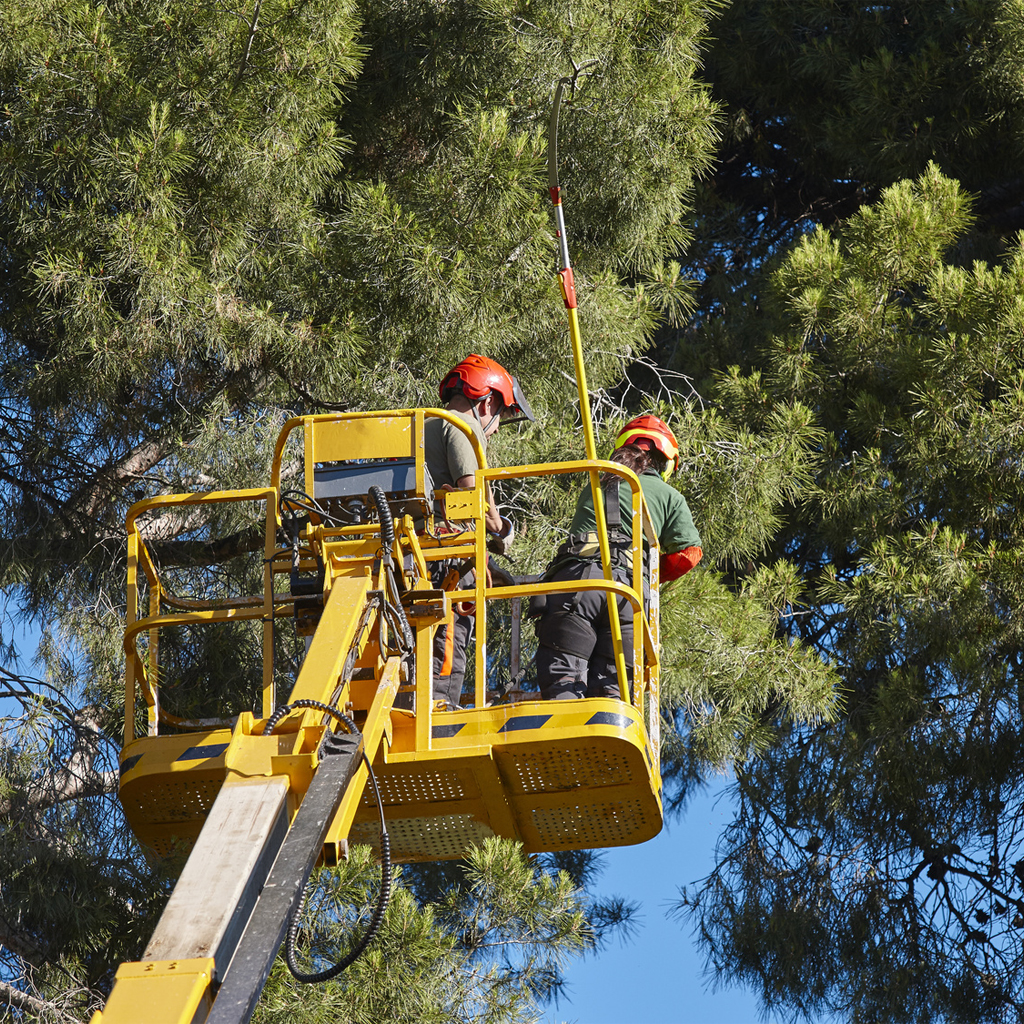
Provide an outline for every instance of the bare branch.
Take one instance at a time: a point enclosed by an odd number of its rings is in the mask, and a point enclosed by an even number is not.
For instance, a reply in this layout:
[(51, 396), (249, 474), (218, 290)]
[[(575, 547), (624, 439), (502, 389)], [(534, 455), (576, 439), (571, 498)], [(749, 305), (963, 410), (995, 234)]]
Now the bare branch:
[(35, 962), (43, 957), (43, 951), (41, 947), (16, 928), (2, 916), (0, 916), (0, 947), (5, 947), (17, 956), (26, 961)]
[(138, 445), (116, 463), (105, 467), (97, 473), (86, 491), (67, 503), (68, 507), (72, 508), (78, 505), (82, 514), (91, 518), (95, 516), (103, 505), (109, 501), (112, 493), (125, 481), (139, 478), (147, 473), (169, 453), (166, 443), (153, 440), (147, 440)]
[(5, 982), (0, 981), (0, 1008), (7, 1006), (29, 1011), (41, 1016), (44, 1012), (55, 1013), (68, 1019), (72, 1019), (53, 1003), (41, 1000), (18, 989)]
[(200, 541), (169, 541), (153, 543), (151, 547), (159, 564), (163, 566), (204, 564), (215, 561), (222, 561), (239, 555), (262, 550), (265, 540), (263, 530), (260, 526), (250, 529), (241, 531), (226, 537), (206, 542)]
[(104, 735), (97, 721), (97, 706), (85, 707), (74, 716), (75, 742), (70, 756), (66, 764), (33, 780), (17, 797), (9, 797), (0, 802), (0, 815), (9, 817), (16, 808), (34, 811), (48, 808), (67, 801), (115, 792), (118, 780), (116, 771), (97, 771), (94, 766)]
[(235, 89), (237, 89), (242, 80), (247, 66), (255, 36), (257, 31), (261, 8), (262, 4), (262, 0), (257, 0), (254, 9), (241, 62), (235, 83)]

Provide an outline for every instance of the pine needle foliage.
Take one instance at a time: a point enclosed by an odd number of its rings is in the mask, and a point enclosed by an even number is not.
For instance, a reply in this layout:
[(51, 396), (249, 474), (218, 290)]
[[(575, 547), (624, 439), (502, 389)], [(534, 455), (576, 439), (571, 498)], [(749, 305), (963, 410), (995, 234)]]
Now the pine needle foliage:
[(767, 261), (816, 226), (835, 227), (900, 180), (917, 178), (931, 162), (975, 195), (976, 230), (959, 244), (989, 262), (998, 261), (1007, 241), (1020, 229), (1024, 187), (1019, 172), (1024, 134), (1023, 49), (1020, 44), (1024, 15), (1020, 0), (918, 0), (885, 4), (847, 3), (834, 0), (736, 0), (712, 15), (709, 52), (699, 73), (722, 108), (722, 138), (712, 175), (697, 187), (694, 240), (681, 261), (684, 277), (696, 280), (697, 321), (665, 328), (659, 335), (659, 361), (690, 373), (704, 392), (714, 372), (735, 364), (747, 371), (763, 366), (759, 351), (763, 338), (754, 312), (765, 294), (760, 275)]
[[(715, 964), (760, 989), (765, 1006), (811, 1018), (820, 1011), (843, 1012), (855, 1021), (1011, 1021), (1022, 1013), (1022, 835), (1020, 662), (1021, 536), (1022, 258), (1017, 240), (998, 264), (962, 260), (960, 243), (972, 226), (972, 199), (932, 165), (917, 178), (897, 183), (839, 229), (812, 232), (781, 257), (766, 290), (766, 322), (772, 325), (760, 388), (767, 409), (789, 409), (796, 401), (812, 410), (820, 438), (813, 480), (793, 502), (760, 563), (786, 557), (804, 613), (779, 619), (786, 632), (821, 651), (842, 681), (845, 699), (842, 717), (810, 728), (785, 721), (763, 757), (738, 766), (738, 810), (711, 877), (685, 900), (698, 915), (703, 943)], [(760, 567), (748, 578), (760, 588)]]
[[(440, 901), (424, 906), (417, 902), (399, 879), (378, 940), (339, 979), (311, 989), (295, 982), (281, 964), (276, 969), (254, 1021), (258, 1024), (276, 1024), (300, 1016), (311, 1024), (346, 1021), (353, 1024), (416, 1021), (494, 1024), (539, 1020), (543, 1004), (562, 986), (562, 972), (569, 959), (593, 948), (595, 938), (587, 922), (583, 897), (565, 873), (549, 873), (530, 864), (513, 843), (490, 838), (467, 858), (459, 880)], [(321, 873), (300, 939), (303, 955), (312, 965), (337, 960), (360, 932), (375, 900), (377, 868), (365, 847), (359, 847), (341, 870)]]
[[(548, 426), (502, 436), (494, 459), (528, 464), (555, 450), (581, 455), (562, 303), (554, 283), (555, 247), (544, 163), (553, 83), (579, 69), (563, 110), (560, 165), (588, 348), (588, 371), (606, 435), (621, 412), (610, 392), (648, 345), (659, 315), (685, 316), (691, 294), (674, 258), (687, 240), (694, 181), (708, 168), (717, 136), (715, 103), (696, 78), (712, 3), (537, 0), (409, 3), (266, 0), (246, 8), (176, 0), (12, 0), (0, 9), (0, 252), (5, 286), (0, 308), (0, 590), (45, 631), (41, 681), (12, 671), (0, 690), (19, 705), (3, 738), (4, 835), (0, 895), (5, 981), (25, 997), (13, 1013), (85, 1019), (107, 991), (116, 962), (139, 954), (170, 882), (145, 864), (111, 798), (121, 710), (125, 513), (143, 496), (264, 484), (278, 427), (293, 413), (435, 404), (439, 375), (471, 350), (512, 366)], [(556, 991), (563, 965), (627, 915), (625, 907), (582, 901), (566, 878), (520, 864), (509, 850), (491, 849), (466, 882), (425, 909), (399, 895), (394, 906), (430, 942), (408, 955), (423, 960), (419, 992), (405, 989), (420, 1019), (530, 1020)], [(239, 506), (220, 516), (152, 515), (142, 525), (151, 553), (183, 594), (254, 591), (259, 569), (250, 538), (263, 510)], [(175, 711), (188, 716), (252, 706), (252, 638), (243, 627), (234, 635), (167, 638), (164, 686)], [(509, 493), (539, 561), (572, 502), (567, 488)], [(394, 980), (377, 968), (358, 986), (365, 1019), (385, 1019)], [(230, 549), (214, 579), (194, 572), (193, 550), (215, 541)], [(42, 898), (48, 885), (86, 894), (74, 908)], [(61, 715), (35, 696), (61, 690)], [(4, 619), (0, 640), (11, 650), (11, 621)], [(280, 684), (295, 672), (282, 658)]]

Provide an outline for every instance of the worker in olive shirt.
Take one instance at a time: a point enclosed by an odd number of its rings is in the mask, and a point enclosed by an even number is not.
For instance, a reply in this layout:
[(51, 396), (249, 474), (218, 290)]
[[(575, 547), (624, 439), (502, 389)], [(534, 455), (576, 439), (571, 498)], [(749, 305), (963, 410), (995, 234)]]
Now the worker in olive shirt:
[[(545, 609), (537, 623), (538, 648), (535, 665), (543, 698), (620, 697), (606, 591), (589, 590), (548, 596)], [(637, 473), (661, 552), (659, 573), (662, 583), (675, 579), (692, 569), (702, 558), (701, 540), (684, 497), (666, 481), (678, 466), (678, 444), (667, 424), (651, 414), (632, 419), (617, 437), (610, 461), (618, 462)], [(587, 487), (580, 494), (568, 541), (562, 545), (544, 577), (546, 582), (597, 579), (604, 578), (591, 489)], [(602, 483), (614, 580), (631, 585), (630, 535), (620, 528), (621, 519), (632, 509), (629, 483), (608, 473)], [(618, 598), (619, 619), (627, 669), (631, 677), (632, 663), (628, 653), (633, 643), (633, 612), (626, 598)], [(620, 480), (616, 495), (615, 480)]]
[[(515, 377), (494, 360), (472, 354), (451, 369), (439, 384), (440, 398), (447, 408), (465, 420), (486, 452), (487, 439), (494, 434), (502, 423), (535, 418)], [(437, 417), (430, 417), (425, 424), (424, 455), (435, 489), (474, 488), (476, 471), (480, 466), (471, 441), (457, 426)], [(474, 617), (453, 610), (450, 619), (436, 630), (433, 651), (433, 697), (458, 707), (464, 679), (468, 645), (474, 629)], [(512, 523), (501, 516), (488, 489), (485, 522), (488, 533), (509, 545), (512, 538)], [(434, 585), (441, 586), (449, 567), (446, 562), (436, 562)]]

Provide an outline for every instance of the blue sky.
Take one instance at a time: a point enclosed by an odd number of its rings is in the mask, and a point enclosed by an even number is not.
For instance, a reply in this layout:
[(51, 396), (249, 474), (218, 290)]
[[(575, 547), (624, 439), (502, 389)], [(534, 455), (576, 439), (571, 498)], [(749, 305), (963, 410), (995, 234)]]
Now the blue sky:
[(568, 998), (546, 1012), (543, 1024), (756, 1024), (762, 1020), (774, 1024), (781, 1018), (761, 1016), (759, 1003), (751, 989), (714, 985), (703, 973), (702, 959), (695, 946), (690, 922), (667, 915), (680, 886), (693, 884), (711, 872), (716, 839), (732, 816), (724, 778), (693, 799), (684, 817), (668, 823), (658, 838), (637, 846), (605, 851), (605, 869), (594, 888), (603, 895), (618, 895), (643, 905), (636, 934), (624, 944), (614, 940), (604, 952), (571, 965), (567, 974)]

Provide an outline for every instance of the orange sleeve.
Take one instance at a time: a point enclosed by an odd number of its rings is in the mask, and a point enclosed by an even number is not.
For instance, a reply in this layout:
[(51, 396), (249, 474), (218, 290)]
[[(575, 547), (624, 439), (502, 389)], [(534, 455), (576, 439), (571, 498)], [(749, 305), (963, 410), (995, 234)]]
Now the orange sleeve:
[(680, 577), (688, 572), (700, 562), (703, 554), (702, 548), (697, 546), (686, 547), (681, 551), (670, 554), (661, 554), (659, 565), (661, 582), (669, 582)]

